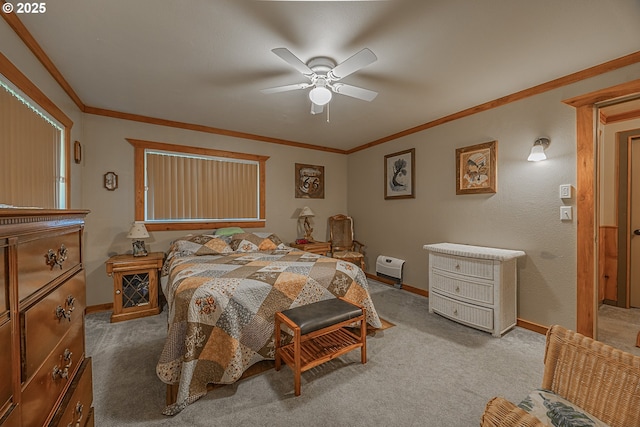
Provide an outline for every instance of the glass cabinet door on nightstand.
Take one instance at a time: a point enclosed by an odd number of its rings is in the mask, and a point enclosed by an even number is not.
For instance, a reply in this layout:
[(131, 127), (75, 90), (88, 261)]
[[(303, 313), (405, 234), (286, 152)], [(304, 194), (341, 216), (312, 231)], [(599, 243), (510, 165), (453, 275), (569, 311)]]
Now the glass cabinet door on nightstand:
[(142, 273), (127, 274), (121, 273), (121, 278), (119, 278), (121, 285), (121, 289), (117, 290), (116, 294), (120, 293), (121, 303), (120, 305), (123, 309), (142, 306), (150, 304), (149, 289), (149, 285), (150, 281), (149, 272), (144, 272)]

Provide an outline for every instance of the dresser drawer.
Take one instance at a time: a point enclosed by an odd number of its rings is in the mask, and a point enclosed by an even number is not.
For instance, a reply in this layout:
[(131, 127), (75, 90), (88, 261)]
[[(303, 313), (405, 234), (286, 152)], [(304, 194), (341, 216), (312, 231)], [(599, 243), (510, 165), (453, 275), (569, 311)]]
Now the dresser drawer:
[(494, 280), (493, 264), (493, 260), (487, 259), (469, 258), (443, 254), (435, 253), (430, 256), (431, 268), (432, 268), (467, 276), (490, 280)]
[(472, 279), (467, 280), (458, 276), (450, 276), (444, 273), (437, 272), (439, 271), (434, 269), (430, 284), (432, 289), (451, 296), (455, 298), (463, 298), (474, 303), (493, 304), (494, 300), (494, 287), (493, 282), (473, 282)]
[(488, 330), (492, 330), (494, 325), (493, 320), (493, 309), (478, 306), (458, 301), (436, 293), (430, 293), (429, 297), (430, 309), (445, 316), (460, 322), (465, 323), (477, 328)]
[(56, 278), (79, 265), (81, 261), (80, 245), (81, 235), (79, 229), (63, 232), (33, 240), (22, 242), (18, 245), (18, 280), (20, 284), (19, 291), (19, 300), (22, 301)]
[(82, 327), (86, 300), (85, 293), (84, 270), (79, 272), (22, 314), (21, 323), (23, 330), (23, 381), (27, 381), (38, 368), (42, 362), (70, 330), (76, 332)]
[[(11, 351), (2, 351), (0, 354), (0, 367), (3, 367), (3, 374), (0, 380), (0, 418), (2, 415), (2, 408), (12, 400), (12, 395), (11, 370), (6, 368), (12, 366), (12, 356)], [(0, 318), (0, 349), (11, 349), (12, 345), (11, 338), (11, 320), (6, 316)]]
[[(23, 422), (25, 426), (39, 426), (44, 423), (62, 393), (73, 379), (78, 367), (83, 360), (84, 346), (84, 329), (81, 323), (78, 328), (73, 328), (53, 351), (23, 388), (21, 405)], [(52, 374), (57, 370), (58, 374)]]
[(69, 426), (84, 425), (89, 417), (93, 399), (92, 390), (92, 369), (91, 358), (86, 358), (80, 367), (61, 404), (49, 425), (51, 427), (56, 426), (65, 427)]
[(21, 412), (18, 406), (14, 406), (9, 408), (7, 413), (4, 414), (0, 413), (0, 425), (3, 427), (18, 427), (22, 426), (21, 420), (20, 415), (21, 417)]

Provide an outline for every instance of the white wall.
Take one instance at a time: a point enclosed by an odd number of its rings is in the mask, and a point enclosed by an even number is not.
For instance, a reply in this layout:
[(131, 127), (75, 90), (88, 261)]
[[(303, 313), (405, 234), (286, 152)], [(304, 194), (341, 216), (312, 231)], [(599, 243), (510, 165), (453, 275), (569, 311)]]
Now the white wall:
[[(347, 156), (328, 152), (297, 148), (199, 132), (190, 131), (86, 114), (84, 120), (83, 198), (83, 207), (92, 210), (87, 218), (85, 262), (88, 288), (87, 300), (88, 306), (112, 302), (113, 287), (111, 278), (106, 276), (104, 263), (112, 255), (131, 251), (131, 241), (125, 237), (134, 218), (134, 176), (133, 147), (124, 138), (129, 138), (271, 156), (266, 163), (266, 228), (250, 230), (275, 232), (283, 241), (290, 242), (303, 235), (296, 215), (303, 206), (309, 206), (316, 215), (312, 220), (313, 234), (317, 240), (327, 240), (327, 218), (335, 213), (347, 212), (347, 191), (346, 184)], [(310, 164), (324, 166), (325, 178), (325, 199), (295, 199), (294, 180), (296, 163)], [(202, 231), (150, 232), (151, 237), (146, 240), (147, 249), (153, 251), (166, 251), (171, 240), (184, 234), (206, 232)], [(110, 170), (119, 176), (118, 190), (109, 191), (103, 187), (103, 175)]]
[[(367, 270), (374, 274), (376, 257), (381, 254), (408, 260), (404, 268), (404, 283), (418, 288), (428, 289), (428, 253), (421, 248), (428, 243), (450, 242), (522, 250), (528, 255), (519, 260), (518, 317), (546, 326), (556, 323), (575, 329), (576, 315), (576, 229), (575, 208), (576, 162), (575, 111), (561, 100), (638, 78), (640, 66), (636, 65), (461, 119), (350, 155), (349, 160), (349, 213), (353, 216), (358, 239), (367, 245)], [(496, 194), (474, 195), (455, 195), (455, 148), (498, 140), (498, 188)], [(416, 147), (416, 199), (385, 200), (383, 192), (384, 178), (383, 160), (385, 155)], [(551, 138), (547, 161), (536, 163), (525, 161), (534, 141), (539, 135)], [(574, 188), (574, 198), (564, 201), (558, 197), (560, 184), (571, 184)], [(559, 211), (562, 205), (571, 205), (574, 209), (574, 221), (561, 221)], [(377, 191), (362, 191), (372, 187)]]

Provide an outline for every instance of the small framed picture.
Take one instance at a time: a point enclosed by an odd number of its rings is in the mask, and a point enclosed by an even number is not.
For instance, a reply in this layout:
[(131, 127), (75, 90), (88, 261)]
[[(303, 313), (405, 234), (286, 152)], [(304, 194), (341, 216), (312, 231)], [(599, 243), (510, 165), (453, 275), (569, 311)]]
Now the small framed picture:
[(104, 186), (107, 190), (112, 191), (114, 191), (117, 187), (118, 189), (118, 175), (113, 172), (108, 172), (104, 174)]
[(392, 199), (415, 198), (415, 148), (387, 155), (384, 157), (385, 178), (384, 199)]
[(76, 164), (79, 164), (81, 162), (82, 154), (82, 149), (81, 145), (79, 141), (75, 141), (74, 144), (74, 160)]
[(497, 140), (485, 143), (456, 149), (456, 194), (497, 193)]
[(295, 163), (295, 198), (311, 198), (324, 199), (324, 166), (301, 164)]

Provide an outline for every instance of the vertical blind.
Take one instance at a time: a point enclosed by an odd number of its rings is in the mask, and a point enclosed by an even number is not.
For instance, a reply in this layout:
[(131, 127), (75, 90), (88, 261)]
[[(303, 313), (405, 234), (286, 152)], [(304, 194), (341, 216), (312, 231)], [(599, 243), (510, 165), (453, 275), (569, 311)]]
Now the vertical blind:
[(182, 220), (255, 219), (259, 217), (259, 167), (256, 161), (238, 161), (206, 157), (188, 156), (156, 152), (147, 150), (145, 155), (146, 169), (146, 221)]
[(23, 99), (3, 85), (0, 85), (0, 171), (0, 204), (4, 204), (24, 207), (63, 208), (64, 178), (61, 167), (62, 145), (62, 130), (40, 114)]

